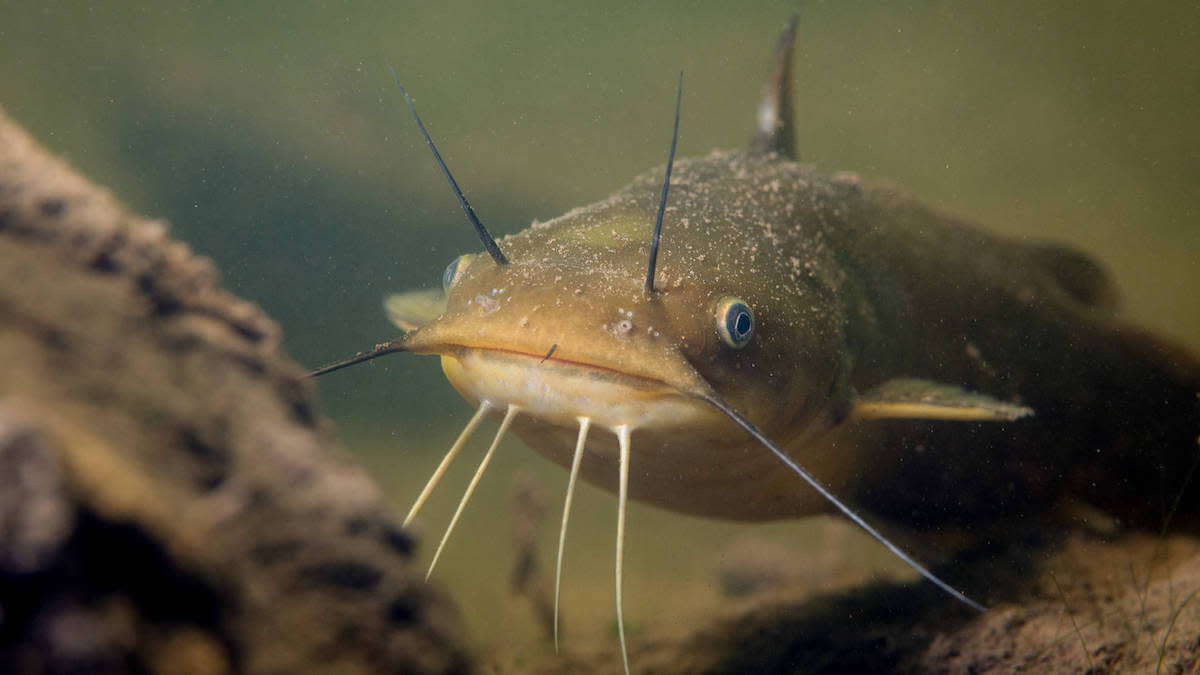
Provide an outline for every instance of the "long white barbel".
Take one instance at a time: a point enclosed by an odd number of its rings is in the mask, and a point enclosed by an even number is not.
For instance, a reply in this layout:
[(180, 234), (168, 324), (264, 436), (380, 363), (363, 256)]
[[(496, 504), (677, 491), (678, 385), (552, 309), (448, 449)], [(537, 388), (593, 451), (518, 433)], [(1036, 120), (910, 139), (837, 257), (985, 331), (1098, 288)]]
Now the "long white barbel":
[(517, 405), (509, 404), (504, 418), (498, 430), (494, 439), (467, 488), (437, 548), (426, 575), (425, 580), (429, 579), (444, 547), (449, 537), (500, 442), (507, 431), (513, 419), (520, 409)]
[(623, 618), (622, 597), (622, 566), (627, 500), (627, 491), (630, 450), (630, 440), (631, 430), (628, 425), (622, 425), (614, 430), (618, 437), (620, 448), (617, 535), (615, 573), (616, 603), (617, 620), (621, 651), (625, 674), (630, 675), (626, 644)]
[(555, 652), (558, 653), (558, 634), (560, 587), (564, 545), (569, 515), (574, 491), (588, 432), (591, 422), (590, 418), (582, 416), (577, 418), (580, 424), (580, 429), (576, 446), (573, 457), (563, 510), (557, 556), (555, 582), (554, 619), (554, 636)]
[(481, 401), (480, 406), (467, 424), (430, 478), (403, 521), (403, 527), (407, 527), (414, 518), (446, 471), (452, 461), (480, 424), (484, 416), (492, 407), (487, 400)]

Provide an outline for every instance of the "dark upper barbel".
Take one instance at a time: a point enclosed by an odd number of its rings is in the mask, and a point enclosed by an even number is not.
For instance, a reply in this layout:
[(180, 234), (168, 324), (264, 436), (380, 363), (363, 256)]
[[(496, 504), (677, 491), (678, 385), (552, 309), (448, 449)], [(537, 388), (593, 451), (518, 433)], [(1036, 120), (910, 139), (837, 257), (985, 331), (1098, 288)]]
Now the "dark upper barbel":
[[(794, 13), (780, 39), (774, 58), (772, 69), (763, 87), (763, 96), (758, 108), (756, 131), (747, 150), (751, 155), (775, 153), (788, 158), (795, 158), (791, 80), (791, 60), (798, 17)], [(485, 249), (498, 265), (508, 265), (508, 260), (479, 218), (442, 158), (392, 65), (388, 62), (388, 68), (436, 161)], [(672, 139), (661, 196), (652, 237), (647, 274), (644, 287), (647, 294), (654, 293), (654, 279), (672, 167), (677, 144), (682, 90), (682, 72), (680, 72)]]
[(661, 195), (651, 242), (647, 275), (644, 286), (645, 291), (648, 295), (654, 292), (653, 284), (664, 216), (673, 164), (677, 143), (679, 127), (682, 90), (683, 72), (681, 71), (679, 77), (672, 138)]
[(388, 69), (398, 87), (439, 167), (450, 185), (467, 217), (473, 226), (486, 251), (498, 265), (505, 265), (510, 264), (495, 240), (485, 228), (456, 182), (432, 140), (394, 69), (391, 64), (387, 62)]
[[(747, 150), (750, 155), (764, 155), (773, 153), (789, 159), (795, 159), (794, 120), (791, 79), (791, 64), (796, 31), (798, 24), (798, 14), (793, 14), (780, 38), (772, 63), (772, 67), (762, 88), (762, 97), (757, 110), (756, 130)], [(678, 135), (680, 102), (682, 93), (682, 75), (681, 71), (676, 106), (674, 128), (668, 161), (650, 249), (648, 269), (644, 287), (647, 294), (654, 293), (654, 279), (663, 221)]]

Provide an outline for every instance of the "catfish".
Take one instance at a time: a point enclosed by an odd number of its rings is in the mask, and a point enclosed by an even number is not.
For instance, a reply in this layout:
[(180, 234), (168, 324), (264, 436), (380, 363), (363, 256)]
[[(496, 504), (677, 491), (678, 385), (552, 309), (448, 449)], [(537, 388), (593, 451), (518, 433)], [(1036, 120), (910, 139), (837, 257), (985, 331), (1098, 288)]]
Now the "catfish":
[(398, 79), (404, 99), (486, 251), (454, 259), (444, 273), (443, 288), (390, 296), (385, 307), (404, 335), (313, 373), (319, 375), (397, 351), (438, 355), (449, 383), (477, 410), (407, 515), (407, 525), (485, 416), (502, 421), (434, 556), (434, 564), (505, 432), (511, 428), (529, 447), (569, 469), (558, 550), (557, 589), (572, 495), (578, 477), (618, 495), (616, 602), (623, 658), (621, 566), (627, 499), (707, 518), (761, 521), (841, 512), (933, 583), (968, 606), (983, 607), (929, 571), (867, 521), (899, 523), (917, 532), (949, 527), (985, 533), (992, 522), (1051, 515), (1071, 504), (1083, 504), (1134, 528), (1194, 524), (1200, 500), (1189, 484), (1200, 457), (1200, 363), (1187, 351), (1121, 320), (1113, 284), (1101, 264), (1066, 246), (1001, 237), (898, 192), (797, 161), (789, 63), (797, 24), (794, 16), (777, 48), (748, 148), (674, 162), (680, 99), (667, 167), (639, 177), (612, 196), (496, 241), (487, 231), (446, 167)]

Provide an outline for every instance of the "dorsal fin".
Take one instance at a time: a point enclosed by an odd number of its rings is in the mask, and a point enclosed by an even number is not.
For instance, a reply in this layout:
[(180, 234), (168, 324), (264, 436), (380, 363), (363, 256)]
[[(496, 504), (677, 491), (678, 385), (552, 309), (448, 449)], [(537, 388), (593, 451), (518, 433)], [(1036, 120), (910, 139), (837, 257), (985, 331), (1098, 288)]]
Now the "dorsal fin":
[(791, 66), (794, 38), (798, 22), (798, 14), (793, 14), (786, 29), (781, 36), (773, 60), (772, 68), (763, 86), (761, 100), (758, 107), (755, 133), (747, 151), (753, 155), (775, 154), (795, 160), (794, 123), (791, 78)]

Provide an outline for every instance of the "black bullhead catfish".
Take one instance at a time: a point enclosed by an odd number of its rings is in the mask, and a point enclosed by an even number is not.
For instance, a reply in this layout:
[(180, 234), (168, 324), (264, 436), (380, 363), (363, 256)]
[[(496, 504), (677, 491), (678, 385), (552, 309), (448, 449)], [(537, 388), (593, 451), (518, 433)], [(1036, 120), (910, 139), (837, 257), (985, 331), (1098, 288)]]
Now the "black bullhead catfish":
[(484, 416), (502, 422), (446, 533), (448, 537), (504, 433), (511, 428), (527, 445), (570, 470), (560, 534), (558, 575), (573, 490), (578, 476), (618, 495), (617, 607), (622, 649), (621, 560), (627, 498), (704, 517), (756, 521), (842, 512), (926, 577), (965, 603), (980, 607), (921, 566), (875, 529), (860, 513), (915, 528), (965, 526), (1050, 512), (1068, 500), (1086, 504), (1131, 524), (1160, 527), (1169, 512), (1182, 521), (1197, 512), (1196, 490), (1184, 493), (1198, 455), (1200, 365), (1187, 353), (1120, 320), (1114, 290), (1101, 265), (1070, 248), (1005, 239), (849, 174), (826, 175), (794, 158), (790, 82), (794, 19), (777, 49), (749, 149), (674, 162), (674, 139), (666, 170), (652, 171), (606, 199), (496, 241), (487, 233), (416, 120), (486, 249), (450, 262), (441, 289), (389, 297), (386, 307), (403, 336), (315, 374), (397, 351), (439, 355), (446, 378), (478, 410), (414, 505), (408, 523)]

